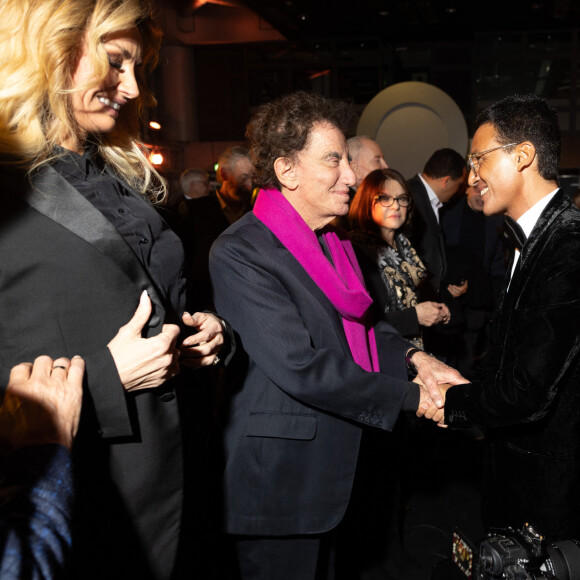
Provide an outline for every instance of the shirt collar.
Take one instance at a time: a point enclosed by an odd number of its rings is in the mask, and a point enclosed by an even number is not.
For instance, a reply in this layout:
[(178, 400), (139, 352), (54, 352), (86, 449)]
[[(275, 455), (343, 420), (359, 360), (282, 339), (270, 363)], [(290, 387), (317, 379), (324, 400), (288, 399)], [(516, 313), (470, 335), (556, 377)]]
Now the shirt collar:
[(97, 156), (97, 147), (93, 144), (89, 144), (82, 155), (59, 146), (55, 146), (55, 152), (56, 158), (52, 164), (60, 172), (71, 174), (81, 178), (86, 181), (92, 169), (94, 174), (100, 172), (96, 162)]
[(556, 189), (541, 199), (523, 214), (517, 221), (528, 239), (537, 221), (545, 208), (554, 196), (558, 190), (558, 187)]
[(437, 209), (442, 208), (443, 204), (438, 197), (431, 187), (423, 177), (422, 174), (419, 174), (419, 177), (426, 188), (430, 203), (433, 207)]

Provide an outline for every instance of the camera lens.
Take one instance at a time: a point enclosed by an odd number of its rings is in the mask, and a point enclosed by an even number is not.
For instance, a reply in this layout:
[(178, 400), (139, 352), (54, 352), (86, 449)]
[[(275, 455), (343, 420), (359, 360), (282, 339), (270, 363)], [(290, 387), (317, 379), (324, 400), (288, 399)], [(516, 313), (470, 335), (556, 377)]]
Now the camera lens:
[(501, 556), (495, 548), (486, 542), (483, 542), (480, 548), (480, 564), (483, 570), (493, 576), (499, 576), (502, 572), (504, 568), (502, 558)]
[(565, 540), (549, 545), (546, 550), (548, 557), (544, 565), (554, 575), (557, 580), (580, 580), (580, 543), (576, 540)]

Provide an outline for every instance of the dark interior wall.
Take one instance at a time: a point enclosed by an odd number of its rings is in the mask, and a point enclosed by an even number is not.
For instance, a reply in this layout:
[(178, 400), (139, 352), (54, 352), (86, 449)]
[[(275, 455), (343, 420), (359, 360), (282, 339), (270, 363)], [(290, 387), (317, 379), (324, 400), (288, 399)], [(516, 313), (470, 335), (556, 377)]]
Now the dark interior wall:
[(195, 47), (195, 72), (198, 114), (199, 139), (203, 141), (217, 141), (242, 140), (249, 115), (248, 88), (248, 78), (245, 63), (245, 50), (229, 45), (210, 47)]

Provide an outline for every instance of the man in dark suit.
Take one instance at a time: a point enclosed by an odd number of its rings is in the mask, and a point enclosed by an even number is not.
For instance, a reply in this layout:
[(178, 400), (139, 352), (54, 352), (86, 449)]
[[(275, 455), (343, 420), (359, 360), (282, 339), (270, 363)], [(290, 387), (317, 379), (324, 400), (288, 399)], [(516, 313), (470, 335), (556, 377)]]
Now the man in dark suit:
[(223, 214), (230, 225), (239, 219), (251, 209), (253, 188), (252, 179), (253, 166), (248, 149), (241, 146), (231, 146), (219, 155), (216, 177), (220, 185), (216, 191), (216, 195)]
[(450, 280), (446, 279), (447, 263), (444, 236), (439, 213), (443, 207), (457, 192), (465, 180), (465, 161), (454, 149), (444, 148), (434, 152), (426, 163), (422, 173), (415, 175), (408, 183), (414, 198), (414, 210), (411, 224), (410, 241), (427, 269), (428, 277), (418, 290), (419, 301), (445, 302), (450, 312), (450, 319), (444, 326), (440, 324), (425, 328), (423, 334), (425, 349), (451, 364), (460, 336), (458, 310), (456, 300), (467, 291), (468, 280)]
[(528, 522), (550, 539), (580, 538), (580, 313), (580, 213), (564, 190), (558, 189), (558, 166), (560, 155), (560, 134), (557, 114), (541, 99), (533, 95), (517, 95), (503, 99), (483, 111), (476, 119), (476, 133), (473, 137), (469, 181), (480, 193), (486, 215), (505, 214), (506, 223), (516, 235), (516, 249), (513, 262), (508, 268), (499, 312), (495, 320), (491, 359), (475, 374), (472, 383), (461, 388), (452, 387), (446, 392), (445, 422), (452, 427), (473, 426), (486, 427), (483, 516), (489, 526), (511, 526), (517, 528)]
[(185, 170), (180, 177), (180, 183), (184, 198), (179, 207), (179, 219), (175, 229), (183, 243), (189, 274), (189, 278), (195, 286), (196, 297), (200, 303), (209, 307), (212, 303), (212, 296), (208, 262), (210, 248), (214, 241), (229, 225), (218, 198), (215, 192), (210, 192), (210, 182), (208, 173), (203, 170), (191, 168)]
[(414, 212), (412, 220), (411, 242), (428, 271), (429, 275), (426, 283), (419, 288), (420, 301), (431, 300), (440, 302), (443, 297), (443, 290), (442, 285), (446, 271), (445, 246), (442, 229), (440, 223), (439, 211), (457, 192), (464, 182), (465, 176), (465, 160), (453, 149), (446, 148), (435, 151), (428, 160), (422, 172), (409, 180), (408, 184), (413, 194), (414, 204)]
[(465, 376), (469, 377), (476, 359), (484, 355), (489, 345), (489, 324), (497, 305), (505, 273), (508, 242), (504, 234), (503, 223), (504, 218), (500, 215), (488, 216), (483, 215), (483, 201), (479, 192), (470, 185), (464, 194), (448, 204), (442, 216), (442, 228), (444, 233), (447, 263), (447, 279), (456, 280), (462, 277), (470, 281), (467, 290), (459, 299), (453, 299), (457, 307), (454, 312), (458, 319), (461, 334), (453, 362), (447, 361)]
[[(356, 178), (349, 165), (344, 131), (351, 119), (347, 105), (301, 91), (262, 105), (247, 128), (259, 186), (269, 188), (260, 191), (254, 209), (222, 234), (211, 249), (210, 268), (218, 311), (229, 319), (240, 338), (245, 353), (241, 383), (231, 396), (225, 429), (225, 530), (235, 536), (242, 579), (310, 580), (334, 577), (332, 560), (338, 532), (351, 498), (363, 428), (391, 430), (401, 409), (423, 414), (423, 407), (437, 381), (463, 382), (460, 375), (439, 361), (413, 348), (383, 321), (373, 325), (367, 314), (372, 301), (366, 292), (350, 241), (327, 224), (348, 211), (348, 190)], [(411, 358), (428, 390), (408, 381), (405, 358)], [(434, 407), (429, 415), (438, 418)]]

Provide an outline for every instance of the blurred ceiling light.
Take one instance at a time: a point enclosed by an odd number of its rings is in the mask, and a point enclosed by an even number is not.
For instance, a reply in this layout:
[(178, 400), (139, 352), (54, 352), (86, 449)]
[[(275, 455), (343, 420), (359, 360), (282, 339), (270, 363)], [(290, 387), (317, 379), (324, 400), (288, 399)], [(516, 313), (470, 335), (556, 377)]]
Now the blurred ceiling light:
[(149, 155), (149, 159), (151, 163), (155, 166), (159, 166), (163, 164), (164, 158), (162, 154), (158, 152), (153, 152)]
[(207, 4), (220, 5), (228, 7), (238, 7), (240, 3), (235, 0), (231, 1), (232, 0), (194, 0), (192, 8), (194, 12), (202, 7)]
[(318, 78), (322, 76), (328, 75), (331, 71), (330, 69), (326, 69), (326, 70), (314, 72), (310, 73), (308, 78), (311, 80)]

